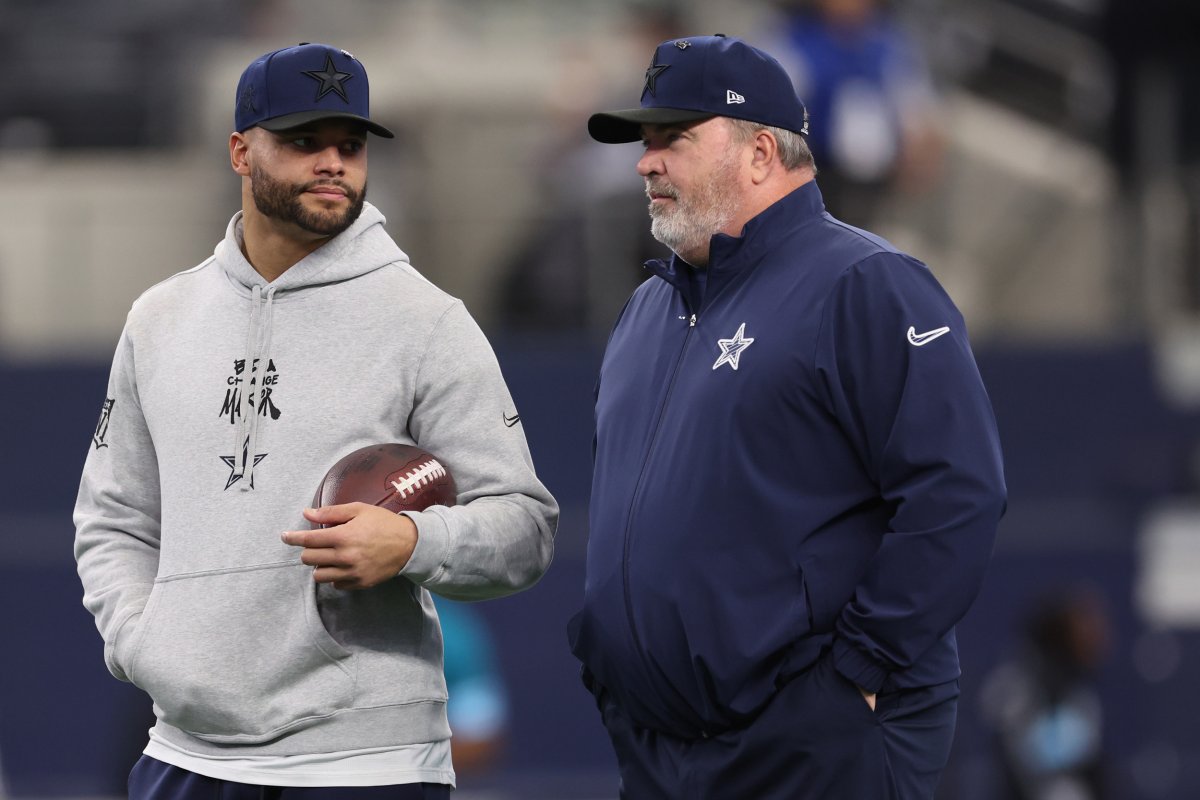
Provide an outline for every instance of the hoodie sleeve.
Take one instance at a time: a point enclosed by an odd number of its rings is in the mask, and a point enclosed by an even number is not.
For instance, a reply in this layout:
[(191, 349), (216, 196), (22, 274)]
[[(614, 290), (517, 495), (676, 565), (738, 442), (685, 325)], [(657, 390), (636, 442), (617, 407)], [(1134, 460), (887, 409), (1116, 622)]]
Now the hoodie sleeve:
[(962, 618), (978, 593), (1006, 500), (1000, 449), (993, 413), (969, 346), (962, 317), (925, 265), (906, 256), (881, 252), (846, 270), (833, 290), (824, 309), (816, 358), (830, 407), (893, 513), (881, 544), (836, 623), (833, 656), (840, 673), (870, 691), (879, 691), (889, 672), (909, 668)]
[(490, 344), (462, 304), (456, 301), (436, 325), (420, 366), (409, 431), (419, 446), (438, 455), (454, 476), (459, 494), (459, 505), (408, 513), (418, 528), (418, 544), (401, 574), (434, 592), (453, 599), (473, 600), (504, 596), (529, 587), (539, 579), (551, 562), (558, 511), (557, 503), (537, 477), (518, 415)]
[(78, 570), (84, 589), (84, 605), (94, 616), (104, 642), (104, 657), (109, 670), (119, 679), (128, 680), (126, 673), (129, 642), (152, 589), (159, 563), (160, 499), (156, 453), (139, 404), (132, 347), (127, 328), (118, 344), (100, 420), (86, 460), (74, 512), (76, 531), (74, 549)]

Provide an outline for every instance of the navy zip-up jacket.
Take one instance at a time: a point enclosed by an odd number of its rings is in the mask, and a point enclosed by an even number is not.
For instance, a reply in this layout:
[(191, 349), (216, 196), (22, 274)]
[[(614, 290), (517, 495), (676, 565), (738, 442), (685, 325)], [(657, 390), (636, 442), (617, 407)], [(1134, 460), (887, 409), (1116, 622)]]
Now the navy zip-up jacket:
[(715, 235), (701, 301), (684, 262), (649, 262), (655, 274), (632, 295), (611, 333), (597, 385), (594, 465), (584, 606), (569, 626), (572, 649), (584, 664), (585, 682), (641, 726), (692, 739), (747, 723), (777, 691), (827, 650), (841, 675), (870, 691), (933, 685), (959, 677), (954, 628), (977, 594), (1006, 502), (997, 427), (958, 312), (926, 266), (876, 237), (825, 214), (817, 183), (809, 182), (750, 220), (741, 237)]

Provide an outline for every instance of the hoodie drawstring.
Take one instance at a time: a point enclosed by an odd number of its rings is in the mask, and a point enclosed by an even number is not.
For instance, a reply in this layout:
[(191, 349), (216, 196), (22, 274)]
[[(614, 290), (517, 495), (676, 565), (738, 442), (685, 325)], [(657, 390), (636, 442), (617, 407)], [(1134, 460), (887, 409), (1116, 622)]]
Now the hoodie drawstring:
[[(240, 418), (235, 446), (235, 458), (238, 465), (237, 474), (242, 478), (241, 489), (247, 491), (253, 488), (253, 477), (260, 416), (265, 395), (263, 382), (270, 362), (270, 350), (273, 328), (273, 299), (276, 287), (267, 287), (261, 313), (259, 307), (263, 297), (262, 286), (255, 285), (252, 289), (252, 308), (245, 349), (244, 386), (239, 399), (238, 411)], [(258, 394), (248, 401), (249, 394)], [(256, 371), (256, 363), (262, 366)]]

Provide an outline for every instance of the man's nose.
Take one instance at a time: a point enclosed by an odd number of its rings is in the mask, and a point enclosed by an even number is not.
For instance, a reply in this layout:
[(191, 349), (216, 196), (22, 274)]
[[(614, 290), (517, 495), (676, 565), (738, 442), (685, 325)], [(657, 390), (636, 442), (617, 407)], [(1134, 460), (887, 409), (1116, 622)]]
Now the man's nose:
[(342, 175), (344, 172), (344, 165), (339, 148), (332, 145), (320, 151), (316, 167), (316, 171), (321, 174)]

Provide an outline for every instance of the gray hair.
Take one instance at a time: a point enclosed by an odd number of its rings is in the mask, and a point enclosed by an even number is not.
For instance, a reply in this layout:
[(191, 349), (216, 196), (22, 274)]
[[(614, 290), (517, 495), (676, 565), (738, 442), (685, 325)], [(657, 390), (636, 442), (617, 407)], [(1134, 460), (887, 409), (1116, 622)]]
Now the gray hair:
[(793, 131), (735, 118), (726, 118), (735, 139), (739, 144), (747, 143), (760, 131), (764, 130), (772, 134), (778, 145), (780, 160), (785, 169), (789, 171), (804, 167), (811, 168), (815, 176), (817, 170), (811, 150), (804, 136)]

